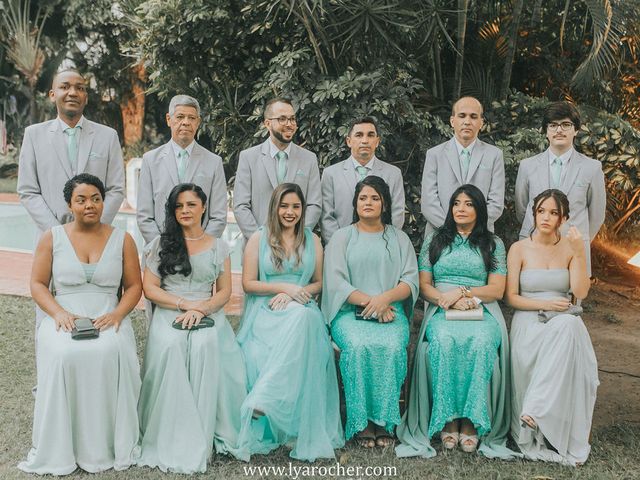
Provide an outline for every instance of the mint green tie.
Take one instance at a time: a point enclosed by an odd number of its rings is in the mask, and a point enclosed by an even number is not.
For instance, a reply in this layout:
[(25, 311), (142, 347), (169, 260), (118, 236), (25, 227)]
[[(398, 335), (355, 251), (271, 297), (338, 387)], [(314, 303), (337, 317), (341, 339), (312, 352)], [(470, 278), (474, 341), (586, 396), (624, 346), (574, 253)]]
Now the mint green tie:
[(77, 142), (78, 138), (77, 136), (78, 130), (82, 127), (77, 126), (72, 128), (70, 127), (65, 129), (64, 132), (67, 136), (68, 158), (72, 172), (76, 175), (77, 165), (77, 159), (78, 153)]
[(360, 177), (360, 181), (364, 180), (367, 174), (367, 168), (363, 166), (357, 166), (356, 169)]
[(188, 154), (186, 150), (181, 150), (178, 155), (178, 177), (180, 182), (183, 182), (186, 172), (187, 166)]
[(553, 160), (551, 167), (551, 172), (552, 188), (559, 188), (560, 184), (561, 173), (562, 167), (562, 160), (558, 157)]
[(278, 151), (275, 156), (277, 160), (277, 179), (279, 184), (284, 182), (286, 176), (287, 170), (287, 160), (288, 156), (286, 152), (282, 151)]
[(470, 162), (470, 153), (467, 149), (463, 149), (460, 155), (461, 168), (462, 178), (463, 182), (466, 183)]

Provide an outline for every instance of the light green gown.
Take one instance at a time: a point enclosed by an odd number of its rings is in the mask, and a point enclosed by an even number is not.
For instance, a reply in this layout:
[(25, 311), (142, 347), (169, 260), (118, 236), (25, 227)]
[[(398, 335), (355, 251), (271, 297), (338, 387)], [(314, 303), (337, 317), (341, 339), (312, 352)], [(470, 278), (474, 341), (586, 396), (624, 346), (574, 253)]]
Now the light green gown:
[[(240, 419), (240, 407), (246, 395), (245, 369), (241, 351), (222, 309), (210, 316), (215, 319), (215, 326), (191, 331), (174, 329), (172, 324), (178, 314), (177, 310), (155, 306), (146, 345), (143, 380), (139, 406), (141, 441), (141, 455), (137, 463), (146, 466), (157, 467), (164, 471), (183, 473), (205, 472), (214, 445), (218, 453), (236, 453)], [(178, 274), (166, 276), (161, 283), (162, 289), (190, 300), (204, 299), (211, 296), (213, 286), (230, 251), (222, 239), (216, 239), (213, 248), (189, 257), (193, 271), (188, 277)], [(149, 244), (146, 259), (146, 267), (158, 277), (160, 236)]]
[[(469, 418), (474, 424), (480, 437), (479, 452), (489, 457), (510, 458), (516, 454), (505, 447), (509, 423), (510, 403), (509, 399), (508, 340), (504, 319), (496, 301), (484, 304), (484, 319), (480, 321), (446, 321), (444, 309), (432, 304), (428, 305), (420, 332), (414, 365), (408, 409), (398, 430), (398, 437), (403, 443), (396, 448), (397, 456), (416, 456), (431, 457), (436, 454), (430, 443), (430, 438), (442, 430), (445, 424), (457, 418)], [(419, 262), (420, 270), (432, 273), (435, 287), (442, 291), (450, 290), (460, 285), (475, 287), (486, 285), (488, 276), (481, 254), (471, 247), (465, 238), (457, 236), (452, 247), (444, 250), (435, 265), (430, 265), (428, 252), (433, 233), (424, 240)], [(499, 238), (494, 237), (496, 242), (495, 256), (497, 264), (492, 273), (506, 275), (506, 257), (504, 245)]]
[[(313, 461), (318, 458), (335, 458), (334, 449), (343, 446), (344, 441), (339, 408), (339, 396), (333, 351), (322, 313), (314, 301), (302, 305), (292, 300), (284, 311), (273, 311), (267, 306), (273, 295), (256, 295), (246, 294), (241, 328), (237, 335), (245, 357), (250, 391), (241, 409), (242, 426), (239, 441), (242, 459), (249, 461), (251, 454), (265, 454), (283, 444), (293, 447), (290, 457), (302, 460)], [(280, 282), (302, 285), (309, 284), (315, 270), (316, 255), (313, 235), (309, 229), (305, 230), (306, 241), (301, 263), (296, 265), (295, 257), (286, 260), (281, 271), (275, 269), (266, 239), (266, 229), (262, 229), (259, 251), (259, 281), (271, 283)], [(255, 409), (265, 413), (259, 419), (251, 419)]]
[[(346, 432), (347, 439), (366, 428), (369, 420), (391, 432), (400, 421), (399, 403), (400, 391), (407, 372), (407, 347), (409, 339), (409, 322), (418, 293), (418, 277), (416, 256), (407, 234), (392, 226), (386, 226), (385, 232), (375, 233), (360, 232), (354, 225), (337, 230), (327, 248), (325, 258), (322, 307), (327, 322), (331, 323), (331, 332), (333, 339), (340, 349), (340, 369), (342, 375), (347, 413)], [(406, 284), (411, 288), (410, 298), (396, 305), (396, 319), (390, 323), (356, 320), (353, 306), (346, 302), (352, 291), (358, 290), (370, 295), (376, 295), (396, 287), (400, 281)]]
[[(138, 439), (138, 418), (136, 407), (140, 385), (139, 367), (133, 330), (128, 316), (123, 320), (118, 331), (111, 327), (103, 331), (97, 339), (73, 340), (70, 333), (56, 329), (55, 321), (51, 317), (45, 316), (37, 332), (37, 388), (32, 439), (33, 445), (26, 461), (20, 463), (17, 468), (30, 473), (61, 475), (70, 474), (79, 467), (88, 472), (95, 473), (113, 468), (117, 470), (125, 469), (134, 463)], [(94, 319), (113, 310), (118, 303), (117, 293), (122, 279), (122, 253), (125, 231), (114, 228), (98, 263), (93, 265), (82, 264), (78, 259), (62, 225), (51, 228), (53, 239), (53, 252), (52, 274), (56, 300), (66, 311)]]

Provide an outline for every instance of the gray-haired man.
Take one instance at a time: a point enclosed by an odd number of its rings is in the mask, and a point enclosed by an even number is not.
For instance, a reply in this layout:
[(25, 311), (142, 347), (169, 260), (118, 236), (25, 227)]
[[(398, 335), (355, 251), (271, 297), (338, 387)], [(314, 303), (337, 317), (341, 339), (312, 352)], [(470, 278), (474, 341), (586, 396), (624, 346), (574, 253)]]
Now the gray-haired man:
[(162, 233), (165, 217), (165, 202), (172, 188), (181, 183), (193, 183), (201, 187), (208, 198), (203, 226), (206, 232), (217, 237), (221, 237), (226, 225), (227, 200), (225, 176), (221, 158), (198, 144), (194, 139), (201, 122), (199, 102), (188, 95), (176, 95), (171, 99), (166, 119), (171, 131), (171, 140), (160, 147), (144, 154), (139, 180), (137, 203), (137, 222), (146, 244)]

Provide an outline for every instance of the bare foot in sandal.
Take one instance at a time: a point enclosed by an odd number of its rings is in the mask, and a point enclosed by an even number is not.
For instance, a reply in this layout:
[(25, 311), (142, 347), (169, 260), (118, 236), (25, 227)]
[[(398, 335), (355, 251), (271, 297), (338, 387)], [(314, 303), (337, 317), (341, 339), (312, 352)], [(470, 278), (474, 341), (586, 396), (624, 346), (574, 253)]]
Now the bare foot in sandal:
[(366, 428), (357, 434), (356, 435), (356, 440), (358, 445), (364, 448), (371, 448), (375, 447), (376, 443), (376, 436), (375, 436), (373, 424), (370, 421)]
[(384, 427), (376, 425), (375, 428), (375, 444), (380, 447), (386, 447), (394, 445), (395, 441), (393, 435), (387, 432)]

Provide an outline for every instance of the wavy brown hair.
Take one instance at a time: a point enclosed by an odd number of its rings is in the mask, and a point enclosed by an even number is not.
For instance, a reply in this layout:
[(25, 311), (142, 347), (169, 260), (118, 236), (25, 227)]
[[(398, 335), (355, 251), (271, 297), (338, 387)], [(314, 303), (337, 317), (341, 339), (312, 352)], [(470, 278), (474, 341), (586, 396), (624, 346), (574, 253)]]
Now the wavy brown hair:
[(305, 235), (304, 231), (306, 204), (301, 188), (296, 183), (282, 183), (275, 188), (271, 196), (267, 221), (267, 241), (271, 251), (271, 255), (273, 263), (277, 270), (282, 270), (284, 260), (287, 258), (282, 239), (282, 226), (279, 219), (278, 210), (284, 196), (290, 193), (295, 193), (300, 200), (302, 209), (300, 218), (294, 229), (295, 234), (294, 249), (296, 257), (296, 265), (301, 264), (305, 240)]

